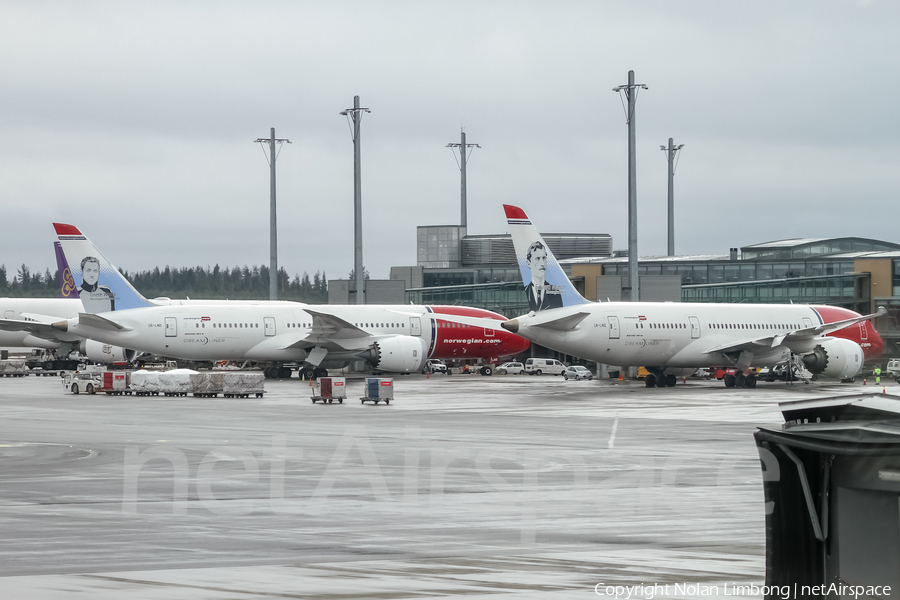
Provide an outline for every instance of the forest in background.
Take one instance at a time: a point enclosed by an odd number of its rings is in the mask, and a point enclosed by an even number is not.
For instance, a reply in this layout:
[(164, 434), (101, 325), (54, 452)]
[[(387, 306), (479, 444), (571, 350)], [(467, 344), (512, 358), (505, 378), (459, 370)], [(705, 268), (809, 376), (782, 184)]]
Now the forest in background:
[[(158, 297), (204, 299), (269, 300), (269, 268), (264, 266), (221, 268), (217, 264), (214, 268), (192, 267), (155, 269), (132, 274), (119, 270), (133, 286), (144, 296), (151, 299)], [(11, 278), (5, 265), (0, 265), (0, 296), (15, 297), (61, 297), (59, 271), (33, 272), (23, 264)], [(290, 277), (282, 267), (278, 271), (278, 300), (292, 300), (316, 304), (327, 303), (327, 282), (325, 274), (317, 271), (312, 278), (305, 272), (300, 276)]]

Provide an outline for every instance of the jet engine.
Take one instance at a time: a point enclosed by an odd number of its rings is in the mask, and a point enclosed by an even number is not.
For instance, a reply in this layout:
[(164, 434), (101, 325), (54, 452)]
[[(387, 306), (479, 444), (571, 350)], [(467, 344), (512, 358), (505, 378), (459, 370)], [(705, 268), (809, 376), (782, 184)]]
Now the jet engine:
[(861, 372), (865, 361), (863, 350), (860, 345), (850, 340), (832, 337), (819, 340), (812, 353), (803, 356), (804, 365), (812, 374), (820, 374), (826, 377), (838, 379), (848, 379), (856, 376)]
[(92, 362), (98, 362), (103, 364), (107, 364), (115, 362), (131, 362), (135, 356), (135, 351), (122, 348), (99, 342), (92, 340), (83, 340), (79, 347), (79, 352), (86, 357)]
[(375, 368), (383, 371), (404, 373), (422, 371), (426, 360), (426, 349), (424, 341), (419, 338), (407, 336), (394, 336), (379, 339), (373, 343), (367, 351), (363, 352), (359, 356), (365, 359)]

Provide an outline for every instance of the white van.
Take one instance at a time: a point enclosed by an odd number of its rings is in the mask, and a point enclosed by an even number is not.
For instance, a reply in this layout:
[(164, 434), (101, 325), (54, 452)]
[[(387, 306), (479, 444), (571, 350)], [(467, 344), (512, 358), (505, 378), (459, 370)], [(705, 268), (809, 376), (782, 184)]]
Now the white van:
[(896, 380), (900, 380), (900, 359), (893, 359), (889, 360), (885, 369), (888, 375)]
[(559, 361), (554, 359), (534, 358), (528, 358), (525, 362), (525, 371), (530, 375), (536, 375), (547, 374), (560, 375), (564, 372), (566, 367)]

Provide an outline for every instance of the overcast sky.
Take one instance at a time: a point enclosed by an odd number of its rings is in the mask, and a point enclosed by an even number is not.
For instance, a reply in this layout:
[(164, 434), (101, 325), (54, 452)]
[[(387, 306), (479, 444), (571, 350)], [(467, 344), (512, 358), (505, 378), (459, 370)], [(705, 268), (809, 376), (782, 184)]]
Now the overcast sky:
[(505, 233), (502, 203), (521, 205), (543, 232), (609, 233), (616, 249), (627, 247), (627, 128), (621, 99), (611, 88), (626, 82), (629, 68), (650, 88), (638, 95), (636, 118), (640, 255), (666, 253), (666, 160), (659, 148), (670, 137), (684, 145), (675, 177), (677, 254), (727, 253), (729, 247), (794, 237), (863, 236), (900, 243), (900, 75), (900, 3), (881, 0), (623, 1), (140, 2), (4, 2), (0, 3), (0, 260), (13, 275), (23, 262), (34, 270), (54, 269), (52, 221), (76, 224), (118, 267), (131, 271), (162, 267), (269, 264), (269, 173), (257, 137), (268, 137), (270, 126), (294, 143), (284, 146), (278, 161), (279, 264), (291, 274), (324, 270), (329, 278), (347, 277), (353, 265), (353, 149), (347, 119), (339, 114), (356, 96), (373, 111), (362, 119), (362, 179), (365, 263), (373, 278), (386, 278), (392, 265), (415, 265), (415, 226), (459, 223), (459, 170), (447, 142), (458, 142), (461, 125), (476, 148), (468, 166), (469, 234)]

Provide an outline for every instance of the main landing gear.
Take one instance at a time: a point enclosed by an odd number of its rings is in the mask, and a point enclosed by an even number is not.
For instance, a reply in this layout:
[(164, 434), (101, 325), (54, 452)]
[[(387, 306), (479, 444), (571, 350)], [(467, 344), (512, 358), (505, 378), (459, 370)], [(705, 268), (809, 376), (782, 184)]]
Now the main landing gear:
[(649, 373), (645, 379), (645, 384), (647, 388), (660, 387), (658, 388), (669, 387), (675, 387), (677, 383), (677, 378), (674, 374), (656, 373)]
[(742, 373), (738, 373), (736, 374), (728, 374), (724, 375), (723, 380), (724, 383), (727, 388), (737, 387), (746, 388), (756, 388), (757, 379), (755, 373), (746, 375)]
[(301, 380), (312, 380), (328, 376), (327, 370), (323, 368), (310, 366), (306, 366), (300, 369), (299, 374)]

